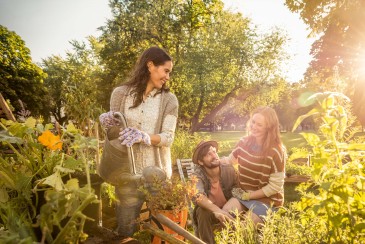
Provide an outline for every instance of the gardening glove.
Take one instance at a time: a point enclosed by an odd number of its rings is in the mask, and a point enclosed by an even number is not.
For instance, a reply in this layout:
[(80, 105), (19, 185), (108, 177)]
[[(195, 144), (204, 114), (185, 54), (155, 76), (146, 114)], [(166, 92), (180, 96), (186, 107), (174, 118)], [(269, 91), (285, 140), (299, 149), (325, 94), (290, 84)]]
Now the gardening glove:
[(110, 112), (103, 113), (99, 116), (99, 120), (103, 128), (109, 128), (113, 126), (118, 126), (120, 125), (120, 121), (115, 117), (114, 116), (114, 112), (112, 111), (108, 111)]
[(123, 131), (119, 133), (119, 140), (120, 140), (122, 145), (126, 145), (127, 147), (131, 147), (133, 144), (138, 143), (143, 143), (149, 146), (151, 146), (151, 141), (150, 136), (146, 133), (137, 129), (129, 127), (128, 127), (123, 130)]
[(251, 199), (250, 198), (249, 192), (247, 192), (243, 190), (240, 188), (233, 188), (232, 191), (232, 195), (236, 198), (238, 199), (247, 201)]

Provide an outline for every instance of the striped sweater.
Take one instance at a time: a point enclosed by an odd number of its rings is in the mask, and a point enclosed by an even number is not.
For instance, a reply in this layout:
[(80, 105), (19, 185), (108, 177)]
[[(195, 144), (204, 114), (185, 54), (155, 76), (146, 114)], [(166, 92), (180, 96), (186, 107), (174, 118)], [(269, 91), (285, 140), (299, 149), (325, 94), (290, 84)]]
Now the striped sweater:
[[(260, 151), (245, 145), (243, 137), (239, 142), (231, 155), (238, 161), (239, 180), (241, 188), (246, 191), (254, 191), (262, 189), (267, 197), (256, 199), (269, 205), (273, 204), (274, 207), (283, 206), (284, 194), (283, 186), (284, 182), (285, 162), (286, 158), (285, 151), (279, 147), (273, 147), (264, 161), (264, 156), (260, 156)], [(269, 183), (271, 180), (271, 183), (275, 177), (275, 187), (271, 187)]]

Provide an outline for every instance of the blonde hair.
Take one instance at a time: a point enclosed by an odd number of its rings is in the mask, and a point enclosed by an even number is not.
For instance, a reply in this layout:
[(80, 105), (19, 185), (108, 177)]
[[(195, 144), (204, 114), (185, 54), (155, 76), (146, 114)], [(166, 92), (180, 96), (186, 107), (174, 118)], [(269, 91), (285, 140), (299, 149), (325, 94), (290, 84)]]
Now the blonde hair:
[[(269, 153), (272, 147), (278, 147), (282, 150), (283, 150), (283, 146), (280, 135), (280, 127), (279, 120), (275, 111), (275, 110), (270, 107), (266, 106), (262, 106), (255, 109), (251, 112), (250, 119), (248, 123), (248, 127), (246, 128), (250, 128), (250, 123), (254, 114), (260, 114), (264, 117), (266, 124), (266, 132), (263, 139), (262, 152), (263, 156), (268, 156)], [(251, 146), (256, 143), (255, 142), (255, 138), (251, 136), (249, 136), (247, 142), (247, 146)]]

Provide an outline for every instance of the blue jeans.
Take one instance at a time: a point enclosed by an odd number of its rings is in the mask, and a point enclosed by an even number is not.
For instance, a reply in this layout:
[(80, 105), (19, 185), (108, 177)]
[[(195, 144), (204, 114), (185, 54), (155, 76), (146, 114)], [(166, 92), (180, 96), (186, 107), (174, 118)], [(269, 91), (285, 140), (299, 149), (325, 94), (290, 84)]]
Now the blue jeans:
[(122, 185), (115, 186), (115, 190), (117, 201), (116, 209), (117, 221), (118, 225), (117, 230), (118, 234), (123, 237), (132, 237), (134, 233), (138, 230), (138, 224), (136, 221), (139, 217), (142, 206), (144, 202), (144, 196), (138, 189), (138, 182), (134, 181), (132, 182), (126, 183)]

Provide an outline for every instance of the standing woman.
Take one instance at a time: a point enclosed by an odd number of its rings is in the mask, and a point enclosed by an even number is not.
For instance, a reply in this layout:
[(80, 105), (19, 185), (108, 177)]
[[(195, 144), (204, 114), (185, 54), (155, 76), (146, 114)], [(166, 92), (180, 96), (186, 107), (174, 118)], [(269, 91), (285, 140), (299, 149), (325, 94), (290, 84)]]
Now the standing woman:
[(227, 211), (234, 211), (245, 212), (252, 210), (251, 218), (255, 224), (262, 223), (270, 208), (274, 211), (279, 207), (283, 205), (284, 197), (284, 193), (283, 189), (285, 173), (286, 151), (280, 137), (279, 121), (275, 110), (269, 107), (259, 107), (253, 111), (250, 118), (248, 127), (249, 135), (240, 140), (228, 158), (229, 163), (238, 163), (239, 179), (239, 184), (240, 188), (234, 188), (232, 191), (234, 197), (227, 202), (223, 209)]
[[(158, 47), (151, 47), (143, 52), (136, 64), (128, 81), (124, 84), (114, 89), (111, 96), (110, 107), (110, 112), (102, 114), (99, 118), (103, 126), (110, 126), (113, 122), (113, 112), (120, 112), (124, 114), (127, 121), (128, 127), (121, 132), (119, 138), (122, 144), (133, 148), (137, 174), (142, 174), (143, 169), (148, 166), (158, 166), (163, 169), (169, 178), (172, 172), (170, 146), (173, 142), (178, 113), (178, 101), (175, 95), (170, 92), (166, 84), (170, 77), (173, 65), (171, 57), (162, 49)], [(115, 186), (116, 196), (118, 200), (117, 209), (118, 234), (122, 237), (131, 237), (137, 230), (136, 220), (139, 216), (144, 200), (142, 193), (137, 190), (138, 186), (138, 182), (132, 182)]]

